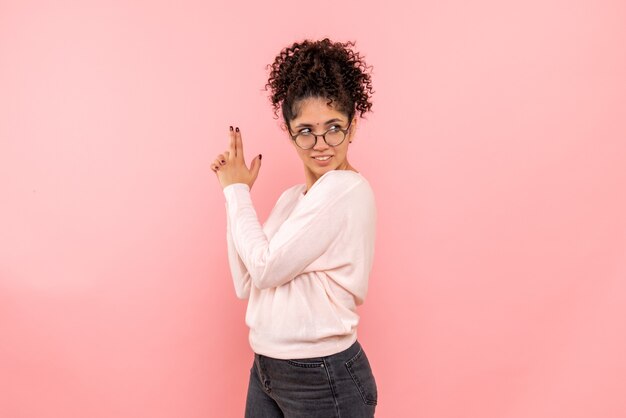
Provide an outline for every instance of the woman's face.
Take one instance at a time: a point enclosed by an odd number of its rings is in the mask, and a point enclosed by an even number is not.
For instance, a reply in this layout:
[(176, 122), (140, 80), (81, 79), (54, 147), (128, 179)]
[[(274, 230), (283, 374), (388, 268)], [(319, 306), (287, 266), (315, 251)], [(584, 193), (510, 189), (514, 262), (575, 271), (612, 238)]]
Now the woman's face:
[[(339, 145), (334, 147), (328, 145), (320, 135), (314, 147), (309, 149), (305, 150), (296, 145), (295, 141), (291, 141), (304, 165), (307, 182), (309, 186), (325, 173), (332, 170), (338, 170), (353, 169), (347, 159), (347, 153), (350, 142), (353, 138), (356, 126), (356, 116), (355, 116), (343, 142)], [(349, 122), (347, 115), (336, 110), (327, 104), (328, 100), (324, 98), (308, 98), (301, 101), (298, 116), (290, 121), (291, 134), (295, 135), (300, 132), (310, 132), (321, 135), (333, 127), (344, 129), (348, 128)], [(324, 160), (317, 159), (317, 157), (330, 157)]]

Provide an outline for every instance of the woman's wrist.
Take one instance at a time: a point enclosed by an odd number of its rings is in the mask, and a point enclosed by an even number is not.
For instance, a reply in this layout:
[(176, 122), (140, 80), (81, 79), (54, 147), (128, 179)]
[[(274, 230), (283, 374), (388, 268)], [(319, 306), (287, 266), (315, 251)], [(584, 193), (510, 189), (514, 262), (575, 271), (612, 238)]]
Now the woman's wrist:
[[(242, 182), (234, 182), (223, 186), (223, 190), (227, 190), (225, 189), (229, 187), (234, 188), (239, 188), (239, 187), (247, 189), (249, 191), (251, 190), (250, 186), (246, 183)], [(235, 187), (230, 187), (233, 186)]]

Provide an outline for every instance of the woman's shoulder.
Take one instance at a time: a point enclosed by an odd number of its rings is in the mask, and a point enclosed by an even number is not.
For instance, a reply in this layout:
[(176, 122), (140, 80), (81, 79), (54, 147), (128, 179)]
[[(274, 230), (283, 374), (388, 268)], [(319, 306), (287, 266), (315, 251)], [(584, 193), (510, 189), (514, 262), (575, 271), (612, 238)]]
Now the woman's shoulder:
[(372, 198), (373, 194), (372, 188), (366, 178), (359, 172), (351, 170), (332, 170), (323, 174), (311, 187), (306, 194), (303, 194), (306, 189), (306, 184), (296, 184), (285, 189), (278, 198), (277, 203), (291, 202), (301, 200), (322, 202), (328, 200), (334, 200), (339, 197), (348, 195), (353, 198), (360, 194)]
[(323, 174), (310, 189), (305, 196), (318, 197), (325, 196), (327, 199), (334, 200), (343, 196), (351, 200), (358, 199), (360, 195), (364, 198), (373, 198), (373, 191), (367, 179), (359, 172), (351, 170), (333, 170)]
[(333, 170), (324, 174), (320, 179), (327, 175), (329, 183), (338, 184), (341, 186), (362, 186), (366, 188), (370, 188), (370, 184), (364, 175), (360, 172), (355, 171), (351, 170)]
[(359, 172), (352, 170), (332, 170), (325, 173), (320, 177), (316, 183), (339, 184), (357, 184), (363, 182), (367, 182), (364, 176)]

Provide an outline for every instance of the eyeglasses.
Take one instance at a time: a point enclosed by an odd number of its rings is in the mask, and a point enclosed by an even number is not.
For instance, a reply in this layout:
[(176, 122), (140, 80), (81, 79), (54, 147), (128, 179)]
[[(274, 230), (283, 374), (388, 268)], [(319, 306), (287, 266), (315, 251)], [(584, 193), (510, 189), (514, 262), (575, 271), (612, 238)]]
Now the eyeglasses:
[(314, 134), (310, 131), (299, 132), (295, 135), (291, 135), (291, 130), (289, 127), (289, 132), (292, 140), (296, 143), (296, 145), (305, 150), (311, 149), (316, 145), (318, 136), (321, 136), (328, 145), (332, 147), (335, 147), (339, 145), (344, 141), (351, 124), (351, 121), (346, 129), (341, 129), (336, 125), (322, 134)]

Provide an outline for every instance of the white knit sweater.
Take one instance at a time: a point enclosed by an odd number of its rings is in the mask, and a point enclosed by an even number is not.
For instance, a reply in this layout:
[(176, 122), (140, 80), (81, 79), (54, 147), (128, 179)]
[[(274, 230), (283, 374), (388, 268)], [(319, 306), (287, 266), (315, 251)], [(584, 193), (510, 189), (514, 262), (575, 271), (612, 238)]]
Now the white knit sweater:
[(357, 338), (356, 330), (360, 318), (355, 308), (365, 300), (373, 260), (376, 229), (376, 207), (372, 187), (361, 174), (350, 170), (332, 170), (323, 174), (304, 195), (307, 185), (299, 184), (291, 187), (282, 193), (265, 223), (261, 226), (251, 200), (249, 186), (243, 183), (231, 184), (223, 189), (226, 200), (228, 258), (237, 298), (248, 299), (246, 322), (250, 329), (249, 343), (255, 353), (281, 359), (291, 359), (327, 356), (348, 348)]

